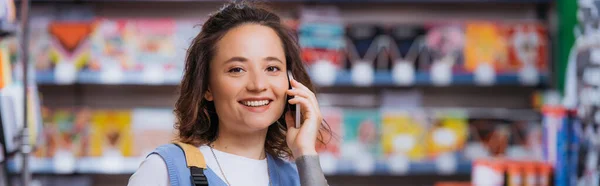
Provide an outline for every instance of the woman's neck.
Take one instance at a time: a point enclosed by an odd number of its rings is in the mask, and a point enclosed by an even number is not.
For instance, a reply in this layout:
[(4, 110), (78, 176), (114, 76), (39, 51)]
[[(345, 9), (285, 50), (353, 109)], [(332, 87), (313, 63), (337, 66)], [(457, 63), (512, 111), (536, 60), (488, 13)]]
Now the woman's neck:
[(220, 124), (216, 140), (210, 144), (214, 149), (224, 152), (241, 156), (253, 159), (258, 159), (260, 160), (266, 158), (264, 146), (266, 138), (267, 130), (251, 133), (243, 133), (238, 131), (230, 130), (224, 125)]

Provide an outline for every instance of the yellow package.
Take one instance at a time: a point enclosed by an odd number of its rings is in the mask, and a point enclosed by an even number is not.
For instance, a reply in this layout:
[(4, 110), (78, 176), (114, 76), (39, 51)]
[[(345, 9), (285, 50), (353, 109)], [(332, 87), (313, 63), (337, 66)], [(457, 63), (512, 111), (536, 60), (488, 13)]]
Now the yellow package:
[(131, 111), (127, 110), (99, 110), (92, 114), (89, 156), (101, 156), (109, 150), (119, 150), (124, 157), (132, 156), (133, 152), (133, 137), (131, 129)]
[(491, 22), (471, 22), (466, 25), (465, 37), (464, 55), (465, 69), (471, 72), (475, 70), (480, 64), (487, 64), (496, 69), (502, 69), (507, 65), (508, 51), (507, 41), (502, 31), (498, 25)]
[(428, 133), (428, 138), (427, 142), (428, 150), (428, 156), (434, 157), (442, 153), (449, 152), (453, 152), (462, 149), (464, 146), (468, 137), (468, 123), (466, 117), (445, 116), (447, 117), (440, 117)]
[(382, 123), (382, 148), (385, 155), (388, 156), (396, 154), (406, 154), (410, 160), (419, 160), (425, 157), (425, 145), (423, 139), (426, 126), (419, 122), (407, 112), (387, 112), (383, 114)]

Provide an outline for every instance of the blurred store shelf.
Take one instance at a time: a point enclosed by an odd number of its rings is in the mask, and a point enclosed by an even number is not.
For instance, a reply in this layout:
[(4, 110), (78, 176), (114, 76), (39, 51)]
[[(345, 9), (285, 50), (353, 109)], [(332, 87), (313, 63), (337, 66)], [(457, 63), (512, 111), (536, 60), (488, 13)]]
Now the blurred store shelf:
[(51, 71), (44, 71), (40, 72), (38, 71), (36, 75), (36, 80), (38, 84), (44, 84), (48, 85), (57, 84), (73, 84), (77, 83), (82, 84), (107, 84), (130, 85), (175, 85), (179, 84), (181, 77), (175, 73), (167, 73), (166, 75), (156, 76), (152, 76), (149, 79), (148, 76), (142, 72), (127, 72), (119, 73), (119, 75), (110, 74), (98, 72), (86, 71), (82, 71), (71, 77), (63, 77), (59, 78), (55, 72)]
[[(179, 85), (181, 76), (176, 73), (167, 73), (157, 76), (149, 76), (142, 72), (124, 72), (119, 75), (111, 75), (106, 73), (86, 71), (79, 72), (73, 77), (59, 79), (53, 71), (42, 71), (36, 73), (36, 80), (38, 84), (51, 85), (55, 84), (59, 85), (64, 84), (106, 84), (129, 85)], [(518, 74), (514, 73), (500, 74), (496, 75), (493, 83), (484, 85), (477, 82), (474, 74), (458, 74), (452, 75), (450, 82), (446, 85), (439, 85), (435, 84), (430, 73), (424, 72), (417, 72), (414, 78), (414, 82), (410, 84), (399, 84), (395, 81), (391, 72), (387, 71), (382, 71), (373, 73), (373, 80), (371, 84), (365, 86), (380, 86), (391, 87), (396, 86), (400, 87), (421, 86), (446, 86), (461, 85), (483, 86), (506, 85), (536, 86), (549, 84), (549, 77), (546, 73), (538, 76), (537, 83), (531, 84), (522, 83)], [(335, 81), (332, 86), (358, 86), (353, 80), (352, 73), (348, 71), (337, 71)]]
[[(143, 159), (135, 157), (127, 157), (117, 161), (109, 160), (102, 158), (80, 158), (76, 160), (55, 160), (51, 158), (31, 158), (30, 169), (34, 174), (133, 174), (138, 168)], [(442, 165), (434, 160), (417, 162), (410, 162), (406, 168), (400, 171), (391, 169), (393, 165), (387, 162), (377, 162), (371, 171), (359, 170), (356, 163), (340, 160), (337, 164), (336, 171), (325, 173), (328, 175), (408, 175), (446, 175), (469, 174), (472, 166), (471, 162), (463, 160), (451, 163), (450, 168), (446, 168)], [(21, 168), (20, 159), (12, 159), (7, 161), (7, 167), (10, 173), (17, 173)]]
[[(87, 174), (131, 174), (138, 168), (143, 159), (135, 157), (126, 157), (121, 159), (95, 158), (86, 158), (72, 159), (62, 158), (57, 160), (50, 158), (39, 158), (31, 157), (30, 169), (33, 173), (40, 174), (72, 174), (76, 173)], [(21, 169), (20, 158), (15, 158), (7, 161), (7, 167), (9, 171), (13, 173), (17, 172)]]
[[(279, 2), (316, 3), (550, 3), (554, 0), (268, 0), (268, 2)], [(40, 2), (59, 2), (63, 3), (88, 2), (225, 2), (221, 0), (32, 0), (33, 3)], [(16, 0), (16, 2), (20, 2), (20, 0)]]

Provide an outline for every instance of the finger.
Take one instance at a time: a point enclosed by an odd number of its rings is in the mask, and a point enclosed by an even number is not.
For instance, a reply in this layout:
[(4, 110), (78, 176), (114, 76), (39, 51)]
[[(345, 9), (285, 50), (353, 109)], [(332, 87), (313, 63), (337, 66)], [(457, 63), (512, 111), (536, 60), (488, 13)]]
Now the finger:
[(293, 104), (299, 104), (301, 108), (301, 113), (305, 118), (309, 118), (312, 117), (312, 113), (314, 112), (314, 108), (310, 101), (306, 98), (302, 97), (295, 97), (289, 100), (288, 99), (288, 103)]
[(285, 92), (289, 95), (292, 96), (298, 96), (306, 98), (310, 100), (313, 104), (313, 105), (317, 105), (317, 101), (313, 94), (305, 91), (301, 89), (289, 89)]
[(314, 93), (307, 87), (301, 83), (297, 81), (294, 79), (292, 79), (291, 82), (292, 87), (295, 88), (304, 90), (311, 93), (314, 97)]

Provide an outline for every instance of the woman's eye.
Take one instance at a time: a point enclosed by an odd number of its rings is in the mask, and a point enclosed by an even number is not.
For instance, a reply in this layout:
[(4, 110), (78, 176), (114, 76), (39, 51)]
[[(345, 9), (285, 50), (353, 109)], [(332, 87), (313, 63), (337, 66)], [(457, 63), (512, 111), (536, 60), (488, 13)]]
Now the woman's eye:
[(276, 72), (274, 71), (278, 71), (281, 69), (279, 67), (273, 66), (269, 66), (271, 67), (267, 67), (267, 71)]
[(227, 72), (234, 73), (239, 73), (245, 71), (243, 69), (239, 67), (236, 67), (231, 69)]

